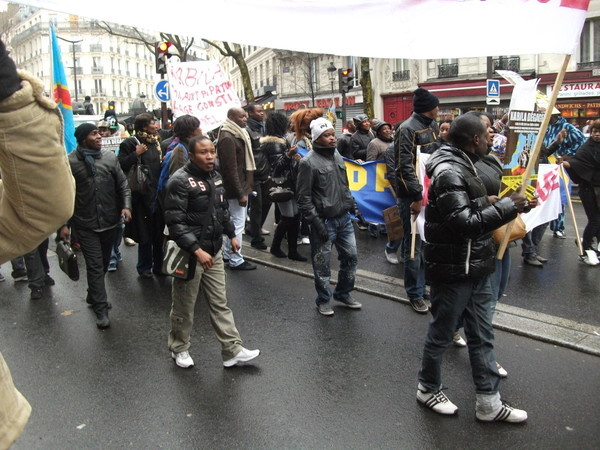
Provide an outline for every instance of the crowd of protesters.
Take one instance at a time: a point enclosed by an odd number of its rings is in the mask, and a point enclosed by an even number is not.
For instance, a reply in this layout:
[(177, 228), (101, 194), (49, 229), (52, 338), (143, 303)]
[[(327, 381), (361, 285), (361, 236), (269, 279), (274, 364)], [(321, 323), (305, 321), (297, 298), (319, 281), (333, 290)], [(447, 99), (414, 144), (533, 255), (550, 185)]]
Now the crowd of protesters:
[[(510, 406), (499, 397), (499, 381), (507, 372), (495, 361), (492, 314), (507, 284), (510, 251), (502, 261), (495, 261), (496, 248), (490, 233), (537, 203), (518, 193), (499, 199), (505, 140), (494, 118), (482, 113), (467, 113), (450, 122), (438, 124), (439, 98), (421, 87), (413, 93), (414, 112), (406, 121), (394, 125), (359, 114), (348, 124), (340, 140), (319, 107), (299, 110), (290, 117), (275, 112), (267, 117), (259, 104), (230, 108), (222, 126), (206, 137), (197, 118), (187, 115), (175, 119), (172, 137), (161, 139), (155, 118), (147, 112), (136, 116), (131, 136), (125, 137), (116, 152), (102, 149), (102, 140), (115, 126), (111, 117), (96, 124), (81, 124), (75, 131), (78, 148), (59, 164), (68, 185), (73, 178), (75, 186), (61, 194), (74, 208), (67, 214), (47, 213), (63, 222), (34, 236), (21, 236), (3, 255), (2, 262), (12, 260), (14, 281), (29, 281), (32, 301), (43, 298), (43, 288), (54, 284), (46, 257), (49, 234), (57, 229), (57, 238), (80, 247), (86, 267), (87, 296), (99, 329), (110, 328), (109, 310), (111, 306), (105, 287), (106, 272), (117, 270), (123, 236), (138, 246), (136, 269), (142, 280), (163, 276), (163, 245), (168, 238), (190, 254), (190, 275), (187, 279), (173, 278), (168, 348), (176, 365), (185, 369), (195, 365), (189, 351), (195, 303), (200, 291), (204, 292), (215, 333), (222, 347), (223, 366), (228, 367), (255, 359), (261, 352), (244, 348), (225, 294), (225, 266), (234, 271), (257, 269), (241, 253), (244, 232), (253, 248), (269, 251), (275, 257), (307, 262), (297, 246), (310, 242), (310, 260), (314, 275), (317, 313), (333, 317), (332, 299), (355, 311), (363, 307), (352, 295), (358, 258), (353, 217), (362, 217), (350, 190), (343, 157), (361, 162), (384, 160), (405, 231), (403, 239), (386, 244), (385, 257), (392, 264), (403, 262), (404, 286), (411, 306), (419, 314), (432, 314), (418, 379), (417, 400), (439, 414), (454, 414), (458, 409), (442, 391), (441, 358), (448, 345), (468, 346), (476, 392), (476, 418), (482, 421), (523, 422), (528, 413)], [(588, 220), (583, 236), (583, 248), (595, 255), (600, 229), (600, 120), (590, 123), (591, 137), (585, 142), (557, 116), (544, 140), (544, 158), (555, 152), (577, 184)], [(19, 95), (40, 109), (53, 109), (40, 99), (35, 80), (17, 74), (11, 61), (0, 100)], [(431, 181), (425, 215), (425, 242), (411, 236), (414, 220), (423, 207), (423, 185), (417, 174), (417, 151), (432, 155), (426, 169)], [(526, 264), (541, 266), (548, 260), (524, 249), (539, 244), (530, 234), (523, 243)], [(336, 248), (341, 265), (334, 291), (330, 287), (332, 247)], [(277, 223), (269, 250), (264, 225), (272, 206)], [(6, 187), (32, 182), (14, 179), (13, 173), (5, 172)], [(368, 224), (373, 236), (386, 232), (380, 224)], [(27, 409), (15, 390), (13, 401)], [(44, 210), (32, 197), (32, 210)], [(554, 236), (564, 236), (564, 229), (556, 228)], [(0, 57), (10, 62), (2, 45)], [(467, 342), (457, 331), (463, 326)], [(286, 239), (287, 253), (281, 247)], [(0, 389), (13, 389), (10, 383)], [(586, 263), (594, 260), (588, 253)]]

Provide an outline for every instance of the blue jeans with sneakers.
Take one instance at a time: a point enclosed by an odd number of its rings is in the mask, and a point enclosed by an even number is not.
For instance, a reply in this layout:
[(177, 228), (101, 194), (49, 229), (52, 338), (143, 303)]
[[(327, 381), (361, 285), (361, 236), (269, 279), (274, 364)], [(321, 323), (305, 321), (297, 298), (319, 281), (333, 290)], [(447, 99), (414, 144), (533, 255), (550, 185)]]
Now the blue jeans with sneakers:
[[(316, 301), (317, 305), (328, 303), (332, 297), (343, 300), (350, 296), (350, 292), (354, 289), (355, 275), (358, 259), (354, 230), (350, 215), (347, 213), (335, 218), (324, 220), (329, 236), (327, 242), (322, 242), (315, 230), (311, 226), (311, 256), (316, 290), (318, 295)], [(338, 281), (333, 292), (330, 285), (331, 271), (330, 265), (332, 245), (335, 245), (340, 263), (338, 275)]]
[(473, 377), (477, 394), (492, 394), (498, 392), (500, 380), (494, 352), (494, 332), (492, 327), (491, 310), (494, 300), (489, 276), (478, 280), (470, 280), (452, 283), (431, 283), (431, 311), (433, 318), (430, 323), (423, 352), (422, 366), (419, 375), (419, 381), (429, 392), (436, 392), (442, 388), (441, 370), (443, 355), (446, 349), (453, 341), (453, 335), (462, 316)]

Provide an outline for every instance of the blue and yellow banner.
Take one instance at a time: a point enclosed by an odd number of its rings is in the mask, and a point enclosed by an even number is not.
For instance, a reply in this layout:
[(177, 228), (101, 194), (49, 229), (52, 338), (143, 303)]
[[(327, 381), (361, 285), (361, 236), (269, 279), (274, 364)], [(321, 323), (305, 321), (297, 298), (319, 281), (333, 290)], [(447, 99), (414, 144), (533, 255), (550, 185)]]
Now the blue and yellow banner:
[(64, 141), (67, 153), (71, 152), (76, 148), (77, 144), (74, 134), (74, 126), (73, 109), (66, 76), (60, 49), (54, 28), (50, 26), (50, 36), (52, 55), (52, 62), (53, 84), (52, 89), (54, 101), (58, 106), (63, 116), (64, 122)]
[[(371, 161), (360, 164), (355, 161), (344, 158), (350, 190), (356, 201), (360, 211), (366, 221), (374, 223), (384, 223), (382, 211), (396, 204), (396, 202), (390, 190), (390, 184), (386, 177), (386, 165), (384, 161)], [(308, 153), (308, 150), (298, 147), (298, 153), (304, 156)]]

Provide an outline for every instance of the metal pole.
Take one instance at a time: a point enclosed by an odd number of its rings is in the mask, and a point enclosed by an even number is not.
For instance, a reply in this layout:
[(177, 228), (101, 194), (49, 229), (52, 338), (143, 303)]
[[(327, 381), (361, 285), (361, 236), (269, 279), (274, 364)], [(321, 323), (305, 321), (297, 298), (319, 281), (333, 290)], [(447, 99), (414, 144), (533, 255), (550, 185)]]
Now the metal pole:
[[(165, 102), (161, 102), (161, 127), (164, 131), (168, 129), (167, 124), (168, 126), (168, 116), (167, 103)], [(165, 74), (161, 74), (161, 79), (165, 79)]]
[(344, 92), (342, 92), (342, 127), (344, 127), (346, 123), (346, 93)]
[[(487, 79), (491, 79), (493, 74), (493, 60), (491, 56), (487, 56), (487, 66), (486, 75)], [(486, 105), (486, 112), (490, 113), (491, 115), (492, 111), (492, 105)]]
[(76, 103), (78, 100), (78, 95), (77, 74), (76, 58), (75, 49), (75, 43), (71, 41), (72, 47), (73, 61), (74, 79), (75, 99)]

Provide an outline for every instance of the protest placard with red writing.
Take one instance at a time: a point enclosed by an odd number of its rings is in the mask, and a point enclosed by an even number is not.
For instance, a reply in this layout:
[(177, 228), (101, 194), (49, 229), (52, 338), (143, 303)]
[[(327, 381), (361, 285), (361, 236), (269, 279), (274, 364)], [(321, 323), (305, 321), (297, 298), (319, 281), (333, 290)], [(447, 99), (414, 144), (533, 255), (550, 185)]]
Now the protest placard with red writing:
[(210, 131), (220, 126), (225, 121), (228, 110), (233, 107), (242, 105), (230, 81), (217, 61), (196, 61), (194, 62), (172, 63), (167, 66), (171, 102), (171, 108), (175, 117), (187, 114), (192, 115), (200, 119), (202, 131)]

